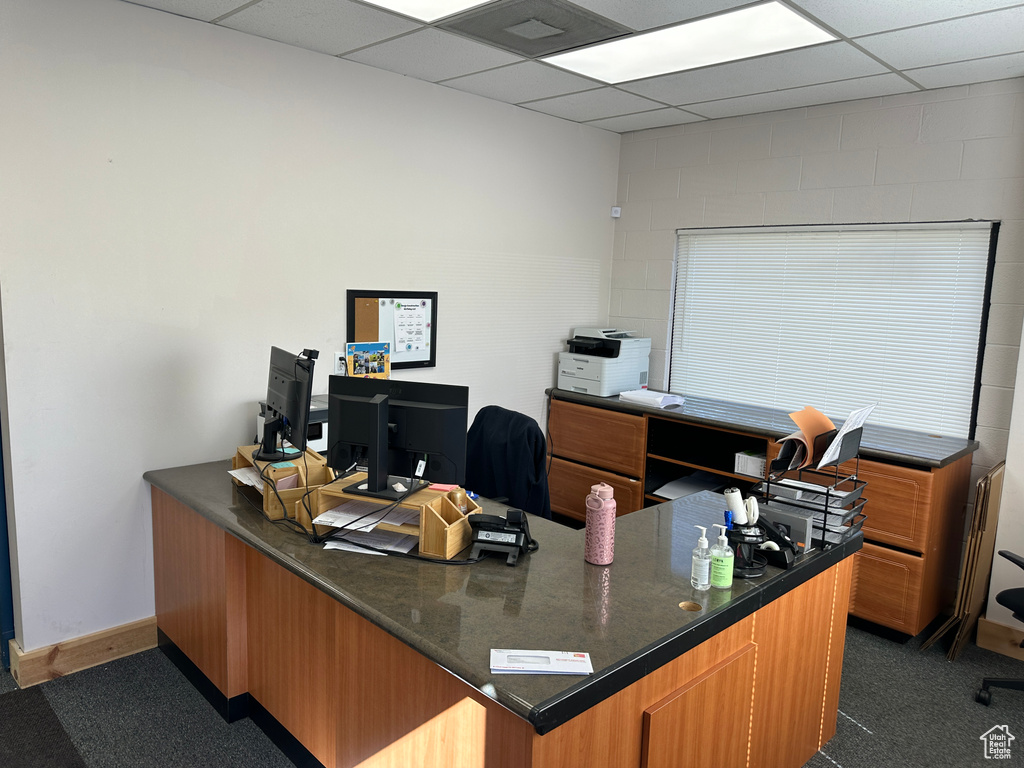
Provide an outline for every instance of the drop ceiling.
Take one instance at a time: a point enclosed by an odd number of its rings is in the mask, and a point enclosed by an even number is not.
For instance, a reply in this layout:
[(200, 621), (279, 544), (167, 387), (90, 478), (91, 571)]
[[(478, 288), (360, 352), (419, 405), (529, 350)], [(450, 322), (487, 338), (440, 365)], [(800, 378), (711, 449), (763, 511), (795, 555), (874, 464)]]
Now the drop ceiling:
[(355, 0), (125, 0), (140, 5), (390, 71), (610, 131), (622, 132), (1024, 76), (1024, 3), (995, 0), (779, 0), (836, 39), (783, 52), (613, 84), (590, 79), (542, 60), (549, 54), (659, 30), (761, 3), (725, 0), (496, 0), (428, 23)]

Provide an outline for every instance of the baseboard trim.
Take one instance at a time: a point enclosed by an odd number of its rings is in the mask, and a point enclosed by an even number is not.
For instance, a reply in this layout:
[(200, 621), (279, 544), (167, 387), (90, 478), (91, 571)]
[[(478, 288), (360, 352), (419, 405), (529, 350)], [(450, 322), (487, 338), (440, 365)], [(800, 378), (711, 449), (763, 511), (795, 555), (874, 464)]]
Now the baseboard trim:
[(197, 690), (228, 723), (247, 717), (255, 723), (297, 768), (324, 768), (323, 764), (310, 752), (267, 710), (249, 692), (230, 698), (226, 697), (201, 670), (168, 637), (164, 632), (158, 630), (159, 648)]
[(157, 631), (156, 616), (148, 618), (27, 652), (13, 639), (9, 642), (10, 654), (10, 672), (16, 683), (23, 689), (76, 672), (157, 647)]
[(1013, 658), (1024, 660), (1024, 648), (1019, 647), (1024, 638), (1024, 631), (989, 620), (983, 616), (978, 619), (976, 644), (980, 647)]
[(324, 768), (323, 764), (253, 697), (249, 698), (249, 717), (268, 737), (297, 768)]

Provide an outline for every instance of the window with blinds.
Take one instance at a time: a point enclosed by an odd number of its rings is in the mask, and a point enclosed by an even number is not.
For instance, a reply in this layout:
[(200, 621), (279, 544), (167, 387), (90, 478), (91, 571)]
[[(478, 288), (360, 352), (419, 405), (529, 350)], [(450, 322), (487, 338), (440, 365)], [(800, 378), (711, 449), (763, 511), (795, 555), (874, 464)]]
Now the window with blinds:
[(961, 437), (971, 437), (988, 293), (990, 240), (994, 246), (995, 224), (969, 223), (780, 228), (769, 227), (678, 231), (670, 371), (671, 392), (791, 410), (809, 405), (842, 419), (853, 409), (876, 402), (871, 423)]

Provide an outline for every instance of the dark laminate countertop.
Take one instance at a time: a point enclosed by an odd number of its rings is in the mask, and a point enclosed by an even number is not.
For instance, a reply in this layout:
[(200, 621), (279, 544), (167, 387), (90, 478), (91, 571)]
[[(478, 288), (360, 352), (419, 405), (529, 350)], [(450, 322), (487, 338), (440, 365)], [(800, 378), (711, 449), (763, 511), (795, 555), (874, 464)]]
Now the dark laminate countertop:
[[(724, 498), (707, 492), (626, 515), (617, 520), (615, 562), (606, 568), (587, 564), (583, 557), (584, 532), (531, 516), (531, 532), (541, 547), (511, 568), (495, 556), (467, 567), (327, 550), (309, 543), (300, 533), (271, 524), (242, 497), (254, 491), (236, 489), (228, 476), (229, 460), (147, 472), (144, 479), (532, 723), (540, 734), (554, 728), (852, 554), (863, 544), (861, 535), (834, 549), (801, 556), (798, 565), (786, 573), (771, 567), (763, 578), (750, 581), (735, 580), (732, 590), (699, 592), (690, 586), (691, 553), (699, 535), (694, 526), (721, 522)], [(579, 651), (590, 652), (595, 672), (592, 676), (492, 675), (489, 670), (490, 648)], [(682, 601), (698, 602), (702, 610), (693, 613), (678, 608)]]
[[(547, 390), (553, 398), (635, 414), (649, 413), (692, 423), (743, 431), (775, 439), (788, 435), (797, 429), (787, 410), (748, 405), (702, 397), (686, 396), (684, 404), (677, 409), (658, 409), (620, 401), (617, 396), (601, 397), (554, 388)], [(945, 466), (977, 450), (980, 444), (976, 441), (870, 424), (870, 420), (863, 427), (860, 452), (860, 457), (925, 468)], [(838, 429), (843, 421), (832, 419)]]

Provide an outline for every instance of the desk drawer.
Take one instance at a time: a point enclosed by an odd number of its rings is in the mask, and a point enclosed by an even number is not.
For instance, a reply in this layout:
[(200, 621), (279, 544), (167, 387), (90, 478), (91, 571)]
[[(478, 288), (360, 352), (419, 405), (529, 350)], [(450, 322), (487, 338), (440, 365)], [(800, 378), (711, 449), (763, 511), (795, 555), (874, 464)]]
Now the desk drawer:
[(921, 632), (921, 597), (924, 568), (924, 560), (911, 554), (889, 549), (865, 542), (864, 546), (854, 557), (854, 567), (850, 601), (850, 614), (886, 626), (913, 636)]
[(862, 529), (867, 539), (923, 553), (927, 550), (929, 527), (932, 523), (932, 499), (933, 477), (930, 471), (889, 465), (869, 460), (861, 460), (858, 478), (868, 483), (863, 493), (868, 502), (865, 507), (867, 518)]
[(632, 477), (642, 477), (646, 447), (646, 423), (644, 417), (552, 399), (550, 406), (549, 427), (551, 451), (554, 455)]
[(613, 487), (617, 516), (638, 510), (643, 506), (643, 483), (639, 480), (585, 466), (557, 458), (552, 458), (548, 479), (551, 507), (553, 511), (582, 521), (586, 518), (585, 499), (594, 484), (603, 482)]

